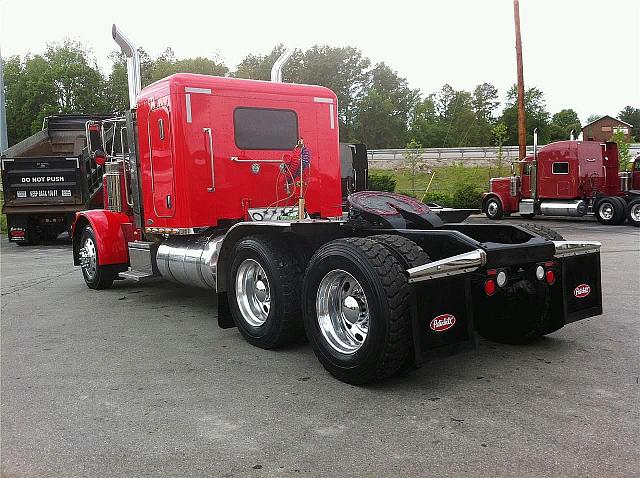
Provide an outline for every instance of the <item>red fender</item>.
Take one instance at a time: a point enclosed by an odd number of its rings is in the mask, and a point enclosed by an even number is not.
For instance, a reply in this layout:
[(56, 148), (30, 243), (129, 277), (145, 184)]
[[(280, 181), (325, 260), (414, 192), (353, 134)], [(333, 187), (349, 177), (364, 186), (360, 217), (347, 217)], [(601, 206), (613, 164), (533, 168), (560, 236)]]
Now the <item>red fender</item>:
[(482, 209), (484, 212), (486, 201), (492, 197), (496, 197), (502, 202), (503, 213), (507, 213), (516, 212), (510, 199), (516, 199), (509, 196), (505, 197), (505, 195), (499, 192), (495, 192), (491, 192), (485, 193), (484, 192), (482, 202)]
[(89, 224), (94, 232), (100, 261), (100, 265), (117, 264), (129, 264), (128, 247), (128, 242), (134, 240), (131, 220), (127, 214), (105, 210), (97, 209), (77, 212), (72, 228), (74, 264), (79, 265), (80, 236), (85, 226)]

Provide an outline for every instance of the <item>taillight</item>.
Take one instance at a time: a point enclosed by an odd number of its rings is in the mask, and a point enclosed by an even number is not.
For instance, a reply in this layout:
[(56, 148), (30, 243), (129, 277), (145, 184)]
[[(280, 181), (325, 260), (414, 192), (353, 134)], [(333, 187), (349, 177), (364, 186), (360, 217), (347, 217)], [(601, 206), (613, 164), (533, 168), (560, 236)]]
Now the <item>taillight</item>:
[(553, 270), (552, 269), (548, 269), (546, 272), (546, 280), (549, 285), (553, 285), (555, 282), (555, 274)]
[(496, 282), (492, 279), (487, 279), (484, 284), (484, 291), (487, 296), (491, 296), (495, 294), (496, 288)]

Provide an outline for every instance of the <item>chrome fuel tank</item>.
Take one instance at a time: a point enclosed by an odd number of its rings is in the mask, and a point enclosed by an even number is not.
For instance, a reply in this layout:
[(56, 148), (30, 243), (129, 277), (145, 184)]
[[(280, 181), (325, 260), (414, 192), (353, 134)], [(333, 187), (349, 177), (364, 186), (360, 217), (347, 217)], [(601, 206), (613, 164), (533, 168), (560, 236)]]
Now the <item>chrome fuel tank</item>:
[(216, 236), (174, 236), (169, 238), (160, 245), (157, 254), (157, 266), (162, 277), (181, 284), (216, 290), (217, 284), (217, 263), (220, 249), (225, 235)]
[(551, 216), (562, 216), (579, 217), (584, 216), (587, 212), (587, 203), (583, 200), (577, 200), (573, 201), (544, 201), (540, 203), (540, 210), (541, 214)]

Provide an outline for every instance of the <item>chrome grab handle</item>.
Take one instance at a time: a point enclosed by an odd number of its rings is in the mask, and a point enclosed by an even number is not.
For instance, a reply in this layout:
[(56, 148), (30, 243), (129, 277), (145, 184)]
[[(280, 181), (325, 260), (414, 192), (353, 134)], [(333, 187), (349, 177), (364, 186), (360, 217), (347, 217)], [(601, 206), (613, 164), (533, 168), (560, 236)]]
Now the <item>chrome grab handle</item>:
[(230, 159), (231, 161), (243, 163), (282, 163), (285, 162), (281, 159), (240, 159), (236, 156), (231, 156)]
[(214, 155), (213, 148), (212, 133), (211, 128), (203, 128), (203, 132), (208, 135), (209, 149), (210, 153), (211, 171), (211, 187), (207, 188), (207, 192), (215, 192), (215, 183), (214, 160)]

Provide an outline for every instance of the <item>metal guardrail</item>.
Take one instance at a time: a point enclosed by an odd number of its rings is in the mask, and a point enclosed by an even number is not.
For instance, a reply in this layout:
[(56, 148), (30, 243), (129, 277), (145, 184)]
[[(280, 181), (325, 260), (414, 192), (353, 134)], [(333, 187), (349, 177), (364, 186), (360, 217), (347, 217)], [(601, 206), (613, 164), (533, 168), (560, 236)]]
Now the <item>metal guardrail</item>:
[[(491, 160), (497, 159), (498, 155), (498, 147), (461, 147), (459, 148), (423, 148), (419, 150), (421, 159), (426, 160), (474, 160), (482, 159)], [(404, 160), (407, 152), (413, 150), (403, 149), (377, 149), (368, 151), (369, 160)], [(517, 146), (505, 146), (502, 148), (503, 154), (503, 160), (508, 161), (517, 159), (519, 150)], [(640, 143), (634, 143), (630, 145), (630, 152), (633, 157), (640, 153)], [(527, 154), (533, 154), (533, 145), (527, 148)]]

